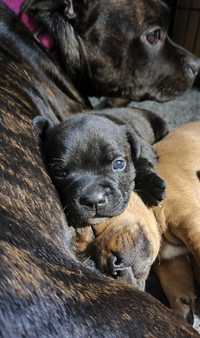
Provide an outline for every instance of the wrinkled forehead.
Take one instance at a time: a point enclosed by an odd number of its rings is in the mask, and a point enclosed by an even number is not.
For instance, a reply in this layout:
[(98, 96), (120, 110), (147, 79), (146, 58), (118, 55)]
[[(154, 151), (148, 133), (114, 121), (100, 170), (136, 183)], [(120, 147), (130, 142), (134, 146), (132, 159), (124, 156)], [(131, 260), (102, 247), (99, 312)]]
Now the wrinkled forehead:
[(124, 131), (124, 127), (118, 125), (106, 118), (98, 116), (92, 116), (92, 115), (88, 117), (84, 117), (79, 120), (73, 122), (64, 131), (63, 139), (66, 147), (70, 146), (81, 146), (81, 148), (88, 148), (89, 144), (93, 144), (93, 147), (96, 148), (101, 144), (117, 146), (121, 143), (123, 143), (124, 135), (125, 137)]
[(76, 124), (71, 126), (64, 131), (63, 139), (64, 145), (65, 150), (63, 156), (67, 158), (71, 158), (75, 159), (77, 163), (82, 161), (87, 162), (91, 162), (92, 159), (98, 159), (100, 156), (100, 160), (111, 160), (117, 156), (124, 155), (124, 153), (128, 147), (125, 132), (123, 128), (108, 120), (109, 119), (94, 118), (90, 117), (90, 119), (83, 119), (77, 126)]
[[(108, 0), (103, 0), (102, 3), (103, 8), (102, 9), (107, 16), (111, 19), (110, 24), (114, 24), (119, 27), (124, 27), (129, 25), (129, 30), (132, 23), (132, 29), (139, 33), (147, 28), (151, 25), (157, 25), (165, 28), (168, 24), (169, 16), (169, 10), (167, 6), (163, 1), (159, 0), (114, 0), (106, 1)], [(110, 21), (108, 19), (107, 23)]]

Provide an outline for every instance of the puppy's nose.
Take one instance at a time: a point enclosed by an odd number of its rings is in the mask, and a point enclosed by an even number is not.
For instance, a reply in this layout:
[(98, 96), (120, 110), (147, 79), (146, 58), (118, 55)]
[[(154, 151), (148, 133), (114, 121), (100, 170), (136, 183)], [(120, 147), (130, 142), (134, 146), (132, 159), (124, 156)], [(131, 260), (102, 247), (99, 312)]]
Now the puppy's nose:
[(96, 209), (104, 207), (107, 203), (107, 198), (104, 192), (91, 192), (93, 193), (88, 193), (81, 196), (79, 200), (79, 203), (83, 206), (90, 207), (88, 208)]
[(187, 73), (187, 75), (191, 78), (196, 78), (196, 77), (198, 74), (200, 70), (200, 59), (198, 58), (188, 57), (190, 58), (187, 58), (185, 65), (185, 69)]
[(114, 276), (115, 276), (119, 275), (121, 270), (123, 270), (123, 264), (121, 255), (118, 253), (113, 253), (108, 259), (108, 264), (107, 268), (109, 273)]

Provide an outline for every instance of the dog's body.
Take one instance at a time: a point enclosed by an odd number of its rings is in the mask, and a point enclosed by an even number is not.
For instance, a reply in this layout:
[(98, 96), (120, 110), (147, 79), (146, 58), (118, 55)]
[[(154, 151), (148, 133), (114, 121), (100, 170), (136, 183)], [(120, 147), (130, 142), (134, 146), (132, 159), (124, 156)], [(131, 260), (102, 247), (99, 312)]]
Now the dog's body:
[[(1, 188), (0, 193), (0, 272), (0, 334), (1, 338), (72, 337), (141, 337), (150, 336), (175, 338), (198, 337), (196, 333), (187, 326), (173, 318), (173, 314), (150, 297), (124, 284), (120, 285), (87, 269), (75, 259), (69, 249), (71, 234), (66, 222), (55, 192), (43, 165), (32, 134), (32, 118), (40, 113), (50, 113), (51, 119), (58, 119), (53, 114), (58, 111), (57, 117), (65, 115), (65, 107), (69, 104), (68, 97), (62, 93), (40, 63), (48, 58), (36, 43), (32, 43), (31, 36), (26, 34), (23, 28), (15, 18), (0, 6), (1, 17), (0, 32), (0, 127), (1, 134), (0, 165)], [(49, 67), (59, 70), (49, 58)]]
[(4, 338), (41, 337), (138, 337), (152, 336), (159, 337), (199, 337), (190, 327), (175, 319), (172, 313), (148, 296), (125, 285), (118, 285), (112, 281), (97, 275), (77, 262), (69, 249), (71, 234), (51, 183), (43, 167), (39, 152), (33, 140), (31, 122), (32, 118), (40, 113), (48, 116), (53, 120), (62, 120), (71, 111), (77, 112), (86, 108), (88, 104), (70, 84), (62, 75), (57, 64), (41, 48), (13, 15), (0, 4), (0, 68), (1, 72), (0, 83), (0, 126), (1, 134), (0, 165), (1, 170), (0, 213), (1, 230), (0, 235), (0, 336)]
[[(194, 122), (181, 127), (171, 133), (161, 142), (157, 144), (155, 148), (159, 155), (160, 161), (158, 168), (158, 172), (167, 182), (166, 198), (161, 206), (160, 210), (155, 210), (157, 220), (163, 229), (164, 237), (159, 257), (160, 259), (155, 268), (167, 296), (171, 305), (184, 316), (188, 313), (188, 308), (194, 309), (196, 294), (195, 296), (194, 277), (192, 267), (196, 270), (196, 277), (199, 272), (199, 264), (200, 260), (199, 245), (200, 239), (199, 235), (200, 227), (199, 219), (200, 195), (200, 184), (199, 180), (200, 156), (199, 144), (200, 140), (200, 122)], [(194, 262), (183, 257), (176, 262), (177, 257), (190, 254), (193, 256)], [(166, 278), (169, 274), (173, 277), (174, 274), (176, 281), (169, 284)], [(182, 297), (186, 306), (181, 308), (180, 303)], [(168, 262), (174, 259), (174, 262)], [(199, 282), (199, 276), (196, 282)]]
[[(154, 265), (154, 270), (158, 276), (161, 284), (171, 306), (177, 313), (192, 323), (196, 296), (194, 278), (199, 284), (199, 231), (200, 227), (199, 222), (200, 190), (199, 174), (200, 162), (200, 122), (194, 122), (183, 126), (173, 131), (158, 143), (154, 147), (159, 157), (159, 161), (157, 165), (157, 172), (165, 179), (167, 186), (165, 199), (160, 206), (154, 208), (154, 219), (151, 209), (147, 209), (142, 203), (135, 205), (136, 198), (133, 194), (129, 206), (125, 212), (117, 218), (96, 226), (96, 239), (90, 238), (95, 256), (98, 267), (103, 271), (113, 275), (123, 271), (127, 272), (131, 265), (133, 265), (133, 275), (132, 282), (139, 287), (144, 286), (145, 273), (144, 264), (149, 271), (151, 261), (155, 261), (155, 253), (159, 251), (158, 259)], [(139, 273), (144, 272), (144, 276), (139, 274), (139, 281), (134, 274), (137, 270), (138, 266), (137, 262), (141, 260)], [(138, 223), (140, 226), (140, 230), (143, 235), (143, 247), (139, 239)], [(162, 237), (160, 249), (159, 232)], [(125, 273), (123, 278), (128, 278)]]

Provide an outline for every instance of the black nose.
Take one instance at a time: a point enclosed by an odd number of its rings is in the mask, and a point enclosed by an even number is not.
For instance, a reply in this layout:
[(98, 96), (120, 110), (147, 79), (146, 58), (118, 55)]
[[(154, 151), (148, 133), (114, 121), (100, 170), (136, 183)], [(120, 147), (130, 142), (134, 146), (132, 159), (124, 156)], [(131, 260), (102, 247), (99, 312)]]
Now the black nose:
[(106, 206), (107, 202), (107, 198), (104, 192), (93, 192), (91, 193), (86, 193), (81, 196), (79, 200), (79, 203), (83, 206), (85, 206), (94, 209), (102, 208)]
[(108, 259), (108, 264), (107, 268), (109, 273), (114, 276), (118, 276), (119, 275), (121, 270), (123, 270), (123, 260), (120, 254), (118, 253), (113, 253)]
[(187, 75), (191, 78), (196, 78), (196, 77), (198, 74), (200, 70), (200, 59), (196, 58), (194, 58), (190, 57), (190, 58), (186, 60), (185, 69), (187, 73)]

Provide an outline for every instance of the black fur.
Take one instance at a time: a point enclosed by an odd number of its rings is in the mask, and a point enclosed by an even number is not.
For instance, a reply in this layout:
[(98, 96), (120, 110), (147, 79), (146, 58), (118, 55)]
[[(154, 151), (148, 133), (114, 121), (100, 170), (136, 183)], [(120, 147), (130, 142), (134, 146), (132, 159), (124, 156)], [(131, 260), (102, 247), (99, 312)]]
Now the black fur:
[[(69, 223), (74, 226), (82, 226), (100, 219), (118, 215), (126, 208), (131, 192), (135, 189), (142, 197), (145, 203), (149, 205), (157, 205), (162, 199), (164, 195), (165, 185), (162, 179), (155, 173), (153, 166), (156, 161), (156, 156), (151, 145), (166, 134), (167, 130), (165, 122), (151, 112), (134, 109), (118, 109), (114, 110), (102, 110), (95, 114), (85, 113), (70, 117), (60, 124), (53, 127), (46, 119), (38, 116), (33, 122), (35, 130), (39, 131), (44, 159), (50, 174), (59, 192)], [(124, 170), (116, 171), (112, 169), (113, 161), (119, 158), (127, 161)], [(153, 132), (158, 123), (161, 127), (159, 132)], [(101, 204), (98, 202), (100, 197)]]

